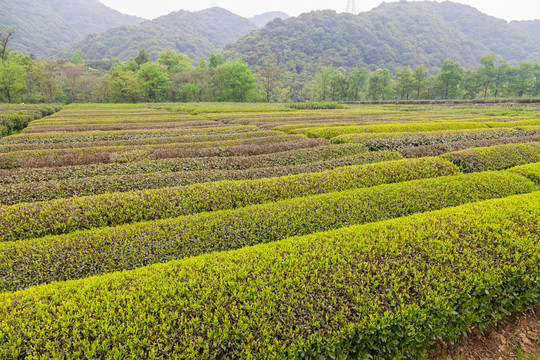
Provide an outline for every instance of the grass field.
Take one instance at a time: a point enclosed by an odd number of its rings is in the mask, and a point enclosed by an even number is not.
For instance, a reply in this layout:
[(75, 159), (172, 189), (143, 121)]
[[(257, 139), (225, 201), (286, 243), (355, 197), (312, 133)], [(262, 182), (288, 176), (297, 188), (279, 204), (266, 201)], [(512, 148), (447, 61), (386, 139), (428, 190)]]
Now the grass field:
[(0, 108), (0, 226), (0, 359), (150, 358), (215, 359), (422, 359), (436, 343), (453, 341), (472, 329), (481, 328), (540, 305), (540, 107), (390, 105), (341, 107), (331, 110), (303, 110), (280, 104), (76, 105), (32, 111), (33, 116), (6, 116), (21, 109)]

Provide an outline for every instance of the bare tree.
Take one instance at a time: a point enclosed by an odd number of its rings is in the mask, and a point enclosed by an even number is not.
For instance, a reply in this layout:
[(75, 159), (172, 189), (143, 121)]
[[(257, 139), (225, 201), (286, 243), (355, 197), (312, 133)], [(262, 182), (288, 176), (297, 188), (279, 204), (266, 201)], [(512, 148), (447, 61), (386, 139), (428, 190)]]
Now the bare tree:
[(0, 58), (1, 60), (5, 60), (7, 59), (8, 51), (9, 46), (12, 41), (15, 34), (15, 29), (2, 27), (1, 29), (0, 27)]
[(284, 71), (276, 62), (275, 58), (269, 57), (265, 57), (261, 60), (261, 64), (258, 69), (257, 74), (266, 94), (266, 101), (269, 103), (272, 97), (276, 92), (278, 88), (282, 85), (283, 81)]

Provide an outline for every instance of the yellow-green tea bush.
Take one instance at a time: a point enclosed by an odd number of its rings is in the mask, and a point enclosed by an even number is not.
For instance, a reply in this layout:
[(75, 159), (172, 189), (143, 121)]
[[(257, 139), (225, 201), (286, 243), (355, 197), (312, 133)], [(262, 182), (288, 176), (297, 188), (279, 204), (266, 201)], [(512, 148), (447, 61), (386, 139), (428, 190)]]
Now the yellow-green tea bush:
[(464, 172), (468, 172), (492, 170), (501, 170), (528, 163), (540, 162), (540, 142), (532, 143), (496, 145), (498, 146), (475, 148), (450, 153), (440, 156), (450, 161), (460, 167)]
[[(66, 166), (58, 168), (44, 168), (0, 170), (0, 185), (4, 185), (44, 181), (78, 179), (99, 176), (112, 176), (133, 175), (155, 173), (166, 173), (186, 171), (203, 171), (244, 170), (254, 168), (259, 168), (300, 165), (358, 155), (363, 155), (366, 159), (377, 158), (376, 154), (367, 153), (365, 147), (357, 144), (325, 145), (327, 141), (320, 141), (317, 146), (250, 156), (238, 156), (224, 157), (220, 156), (208, 157), (182, 158), (161, 159), (152, 161), (134, 162), (123, 164), (114, 163), (104, 164), (95, 164), (76, 166)], [(387, 160), (397, 160), (403, 157), (394, 153), (395, 158)]]
[(144, 174), (90, 177), (79, 179), (71, 179), (60, 181), (43, 181), (33, 184), (24, 183), (0, 186), (0, 205), (11, 205), (23, 202), (29, 202), (46, 201), (77, 196), (88, 196), (112, 192), (122, 192), (178, 186), (184, 186), (193, 184), (225, 180), (238, 180), (266, 178), (322, 171), (335, 169), (340, 167), (403, 159), (398, 152), (380, 151), (382, 152), (365, 152), (360, 154), (329, 160), (299, 165), (255, 168), (239, 170), (211, 170), (201, 171), (159, 172)]
[[(511, 129), (469, 129), (467, 130), (458, 130), (436, 131), (413, 133), (375, 133), (355, 134), (341, 135), (331, 139), (332, 143), (360, 143), (367, 147), (370, 151), (387, 150), (397, 151), (404, 148), (428, 145), (452, 142), (458, 142), (484, 140), (533, 135), (529, 132), (524, 132)], [(540, 130), (535, 133), (540, 135)]]
[(447, 143), (404, 148), (399, 151), (403, 155), (408, 158), (414, 157), (435, 156), (441, 155), (450, 152), (479, 147), (486, 147), (498, 145), (523, 143), (540, 142), (540, 135), (533, 135), (535, 136), (513, 137), (485, 140), (458, 142), (451, 142)]
[(536, 192), (371, 224), (357, 226), (221, 253), (217, 253), (75, 281), (53, 283), (13, 293), (0, 293), (0, 358), (173, 358), (196, 359), (225, 358), (325, 359), (329, 358), (386, 359), (420, 359), (428, 347), (438, 341), (453, 341), (472, 327), (493, 322), (529, 306), (537, 306), (540, 293), (540, 246), (538, 240), (538, 227), (540, 212), (540, 193)]
[(317, 137), (331, 139), (339, 135), (359, 133), (383, 133), (422, 132), (442, 130), (470, 129), (481, 128), (487, 128), (484, 124), (477, 122), (425, 122), (397, 123), (371, 125), (349, 126), (327, 127), (313, 129), (306, 133), (308, 137)]
[(6, 243), (0, 243), (0, 292), (17, 290), (47, 282), (78, 278), (109, 272), (118, 271), (210, 252), (229, 250), (278, 240), (295, 235), (303, 235), (361, 223), (372, 222), (493, 198), (531, 192), (538, 188), (535, 184), (521, 175), (508, 172), (486, 172), (392, 184), (292, 199), (237, 209), (205, 213), (177, 218), (74, 233), (62, 236)]
[(540, 161), (539, 163), (535, 163), (526, 165), (519, 166), (509, 169), (508, 171), (516, 173), (526, 177), (535, 183), (540, 185)]
[(67, 233), (78, 230), (117, 225), (148, 220), (169, 218), (202, 212), (227, 209), (297, 197), (412, 180), (458, 174), (459, 170), (456, 166), (445, 160), (436, 158), (421, 158), (346, 167), (328, 171), (257, 180), (227, 181), (190, 185), (190, 186), (120, 193), (114, 193), (46, 202), (14, 205), (10, 207), (0, 207), (0, 241), (9, 241)]

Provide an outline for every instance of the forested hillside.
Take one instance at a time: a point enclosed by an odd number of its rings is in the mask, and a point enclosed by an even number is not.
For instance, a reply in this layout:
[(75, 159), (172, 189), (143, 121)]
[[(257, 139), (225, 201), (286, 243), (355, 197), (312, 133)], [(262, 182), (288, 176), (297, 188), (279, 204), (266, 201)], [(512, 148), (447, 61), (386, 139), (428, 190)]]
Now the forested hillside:
[(221, 8), (214, 8), (196, 12), (178, 11), (151, 21), (147, 21), (135, 26), (126, 26), (115, 28), (99, 34), (91, 35), (76, 45), (73, 50), (81, 49), (86, 59), (114, 58), (125, 60), (135, 56), (141, 48), (145, 48), (152, 58), (156, 58), (159, 53), (168, 48), (186, 54), (192, 59), (207, 58), (211, 53), (219, 51), (227, 44), (247, 34), (257, 27), (247, 19), (246, 19)]
[(373, 69), (385, 67), (394, 70), (404, 66), (415, 66), (423, 64), (433, 73), (439, 69), (445, 59), (452, 58), (468, 68), (478, 66), (480, 58), (492, 53), (513, 63), (525, 60), (535, 61), (540, 59), (540, 47), (531, 37), (515, 28), (505, 21), (488, 16), (469, 6), (448, 2), (402, 2), (384, 3), (373, 10), (356, 16), (349, 14), (339, 14), (333, 11), (316, 11), (283, 21), (276, 20), (225, 48), (234, 56), (240, 55), (251, 65), (256, 65), (263, 56), (276, 55), (280, 63), (297, 74), (312, 73), (323, 66), (343, 67), (348, 68), (361, 66)]
[(264, 26), (269, 22), (277, 18), (282, 18), (280, 19), (284, 20), (288, 18), (290, 16), (283, 12), (277, 11), (272, 11), (274, 12), (269, 12), (254, 16), (249, 19), (251, 22), (260, 28)]
[(511, 24), (512, 25), (521, 31), (527, 33), (529, 36), (540, 44), (540, 20), (531, 20), (529, 21), (512, 21)]
[(17, 31), (13, 47), (17, 50), (28, 55), (47, 56), (55, 54), (58, 50), (71, 45), (80, 40), (89, 34), (102, 31), (125, 24), (139, 24), (143, 19), (122, 14), (104, 5), (97, 0), (0, 0), (0, 25), (6, 27), (13, 28)]

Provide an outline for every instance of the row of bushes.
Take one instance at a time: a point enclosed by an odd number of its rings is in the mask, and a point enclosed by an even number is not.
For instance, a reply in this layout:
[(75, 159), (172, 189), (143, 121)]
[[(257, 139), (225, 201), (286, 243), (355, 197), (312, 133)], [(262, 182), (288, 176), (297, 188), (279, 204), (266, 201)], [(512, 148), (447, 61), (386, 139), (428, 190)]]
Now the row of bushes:
[(537, 184), (540, 185), (540, 163), (532, 163), (534, 164), (529, 164), (515, 167), (508, 170), (509, 171), (519, 174), (526, 177)]
[(37, 133), (31, 134), (27, 133), (15, 135), (0, 140), (0, 144), (6, 145), (11, 144), (44, 144), (66, 142), (87, 142), (110, 141), (128, 140), (158, 137), (165, 137), (182, 136), (227, 134), (240, 133), (260, 130), (256, 126), (250, 125), (229, 125), (222, 127), (218, 127), (195, 129), (170, 129), (166, 130), (160, 129), (136, 130), (101, 131), (79, 132), (75, 133), (59, 132)]
[(297, 197), (405, 181), (451, 175), (460, 173), (456, 166), (444, 160), (436, 158), (425, 158), (394, 161), (347, 167), (321, 172), (257, 180), (225, 181), (170, 188), (98, 195), (87, 197), (57, 200), (46, 202), (14, 205), (0, 208), (0, 217), (4, 220), (0, 225), (0, 241), (11, 241), (42, 236), (68, 233), (73, 231), (142, 221), (168, 218), (208, 211), (213, 211), (227, 209)]
[(252, 144), (268, 144), (303, 139), (304, 137), (300, 135), (291, 135), (280, 133), (276, 133), (278, 134), (266, 137), (239, 137), (241, 138), (232, 137), (232, 139), (200, 142), (184, 142), (182, 138), (172, 138), (170, 143), (157, 143), (145, 145), (110, 145), (90, 147), (60, 148), (61, 149), (50, 148), (31, 150), (26, 150), (0, 154), (0, 159), (23, 159), (27, 157), (32, 157), (51, 156), (56, 157), (66, 155), (83, 155), (103, 153), (114, 153), (134, 151), (139, 151), (150, 152), (154, 150), (158, 150), (182, 148), (206, 148)]
[(0, 296), (0, 358), (124, 358), (243, 359), (274, 358), (301, 359), (330, 358), (383, 359), (422, 358), (427, 347), (439, 340), (452, 341), (474, 326), (489, 323), (530, 306), (537, 306), (540, 293), (540, 247), (538, 241), (538, 215), (540, 211), (540, 192), (471, 204), (424, 214), (284, 240), (228, 252), (207, 255), (75, 281), (55, 283)]
[(20, 131), (27, 127), (31, 121), (50, 115), (59, 110), (60, 108), (56, 106), (37, 105), (31, 105), (27, 106), (11, 106), (0, 108), (0, 138), (4, 137), (14, 132)]
[(340, 135), (359, 133), (385, 133), (422, 132), (442, 130), (474, 129), (477, 128), (487, 128), (487, 126), (479, 122), (445, 121), (447, 122), (420, 122), (400, 123), (378, 124), (371, 125), (349, 126), (330, 127), (316, 128), (307, 132), (307, 137), (317, 137), (330, 139)]
[(489, 147), (468, 149), (445, 154), (440, 157), (450, 161), (460, 167), (461, 171), (468, 172), (495, 170), (501, 170), (520, 165), (538, 162), (540, 162), (540, 141), (535, 143), (515, 144), (508, 144)]
[(255, 141), (256, 144), (221, 146), (210, 147), (206, 148), (202, 147), (197, 148), (184, 146), (176, 148), (158, 148), (150, 150), (135, 150), (119, 152), (91, 153), (86, 153), (58, 155), (27, 156), (21, 158), (17, 158), (17, 153), (0, 154), (0, 169), (31, 168), (53, 167), (57, 166), (61, 167), (66, 166), (95, 164), (100, 163), (125, 163), (172, 158), (206, 157), (219, 156), (223, 157), (236, 156), (245, 156), (274, 153), (289, 150), (315, 147), (328, 144), (328, 141), (324, 139), (299, 139), (291, 142), (289, 138), (283, 137), (280, 142), (275, 141), (265, 144), (260, 144), (264, 141)]
[(260, 138), (283, 135), (283, 132), (266, 130), (264, 131), (254, 131), (238, 133), (228, 133), (212, 135), (193, 135), (165, 137), (138, 138), (126, 140), (98, 141), (82, 142), (69, 142), (47, 143), (18, 144), (0, 145), (0, 153), (5, 153), (18, 151), (39, 150), (45, 149), (49, 150), (56, 149), (70, 149), (75, 148), (79, 149), (86, 148), (99, 148), (121, 146), (144, 146), (161, 144), (182, 143), (200, 143), (217, 142), (221, 141)]
[(429, 145), (414, 147), (404, 148), (400, 150), (401, 154), (408, 158), (422, 157), (427, 156), (436, 156), (451, 152), (473, 148), (480, 147), (487, 147), (506, 144), (531, 143), (540, 141), (540, 135), (532, 135), (534, 136), (515, 137), (511, 137), (495, 139), (459, 142), (452, 142), (440, 144)]
[(182, 129), (186, 130), (193, 129), (221, 128), (230, 126), (230, 125), (217, 122), (197, 125), (187, 125), (181, 122), (172, 121), (174, 122), (156, 123), (143, 123), (135, 124), (125, 123), (105, 125), (100, 125), (98, 124), (94, 125), (90, 124), (86, 125), (76, 125), (54, 126), (46, 127), (44, 126), (27, 128), (25, 133), (32, 134), (41, 134), (53, 132), (64, 132), (68, 133), (100, 131), (118, 131), (141, 130), (154, 130), (158, 129), (163, 130), (177, 130)]
[(396, 152), (381, 151), (383, 152), (366, 152), (356, 155), (306, 164), (287, 166), (268, 167), (239, 170), (216, 170), (202, 171), (158, 172), (147, 174), (140, 174), (117, 176), (103, 176), (57, 181), (43, 181), (30, 185), (26, 183), (13, 185), (5, 185), (0, 188), (0, 205), (11, 205), (24, 202), (31, 202), (46, 201), (77, 196), (88, 196), (112, 192), (124, 192), (140, 190), (191, 185), (191, 184), (229, 180), (237, 180), (258, 179), (324, 171), (346, 166), (357, 165), (402, 159), (402, 155)]
[(498, 197), (502, 197), (534, 191), (538, 187), (525, 177), (512, 173), (498, 173), (489, 172), (406, 182), (312, 196), (217, 212), (213, 212), (105, 229), (100, 229), (54, 237), (0, 244), (0, 291), (13, 291), (48, 282), (80, 278), (107, 272), (120, 271), (212, 252), (230, 250), (279, 240), (296, 235), (303, 235), (358, 224), (383, 220)]
[[(0, 185), (4, 185), (34, 182), (76, 179), (100, 176), (115, 176), (145, 174), (160, 172), (165, 173), (187, 171), (207, 171), (240, 170), (281, 166), (293, 166), (335, 159), (366, 153), (366, 149), (360, 144), (325, 145), (326, 140), (320, 140), (317, 146), (279, 152), (249, 156), (176, 158), (137, 162), (123, 163), (96, 164), (77, 166), (66, 166), (59, 168), (20, 169), (6, 170), (0, 170)], [(399, 154), (394, 156), (402, 158)], [(371, 155), (366, 154), (366, 159)]]
[(412, 133), (375, 133), (353, 134), (341, 135), (331, 139), (331, 143), (357, 143), (364, 144), (370, 151), (385, 150), (389, 150), (396, 151), (405, 148), (452, 142), (472, 141), (494, 139), (510, 137), (528, 136), (540, 134), (540, 129), (533, 131), (520, 131), (512, 129), (497, 128), (491, 129), (478, 129), (437, 131)]

